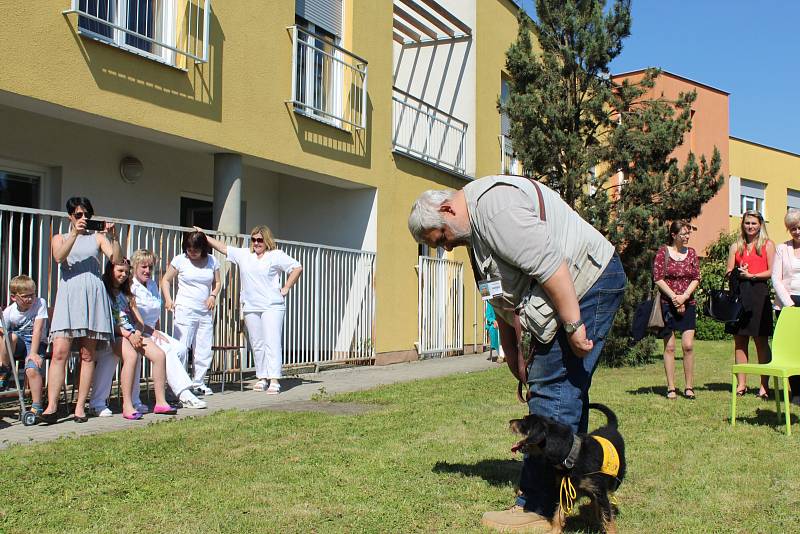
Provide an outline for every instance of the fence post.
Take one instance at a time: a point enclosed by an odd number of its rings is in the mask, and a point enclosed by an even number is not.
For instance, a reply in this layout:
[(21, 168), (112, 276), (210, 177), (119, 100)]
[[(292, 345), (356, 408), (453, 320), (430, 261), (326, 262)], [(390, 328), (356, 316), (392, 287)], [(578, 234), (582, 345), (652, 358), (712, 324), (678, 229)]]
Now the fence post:
[(315, 250), (314, 265), (314, 285), (313, 308), (313, 348), (315, 369), (315, 373), (318, 373), (320, 369), (320, 302), (321, 280), (321, 259), (320, 254), (321, 250), (318, 246)]

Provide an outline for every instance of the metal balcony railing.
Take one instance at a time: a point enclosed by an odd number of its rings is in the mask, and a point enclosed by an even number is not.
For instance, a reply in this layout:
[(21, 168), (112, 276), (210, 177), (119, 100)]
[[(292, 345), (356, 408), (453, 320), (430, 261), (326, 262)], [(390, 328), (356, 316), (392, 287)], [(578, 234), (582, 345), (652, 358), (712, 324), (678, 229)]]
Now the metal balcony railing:
[(466, 160), (465, 147), (467, 124), (447, 113), (401, 90), (393, 88), (393, 141), (394, 149), (426, 162), (460, 174), (466, 174)]
[(78, 15), (78, 30), (81, 34), (163, 63), (182, 68), (187, 58), (205, 64), (208, 60), (211, 0), (72, 0), (72, 7), (62, 13)]
[(299, 26), (295, 25), (287, 28), (291, 33), (293, 42), (292, 55), (292, 90), (290, 102), (294, 105), (295, 111), (330, 124), (340, 128), (350, 127), (358, 129), (365, 129), (367, 125), (367, 61), (337, 45), (325, 37), (311, 33)]
[(501, 155), (500, 170), (500, 174), (524, 175), (523, 168), (521, 163), (514, 153), (512, 143), (510, 138), (504, 135), (500, 135)]

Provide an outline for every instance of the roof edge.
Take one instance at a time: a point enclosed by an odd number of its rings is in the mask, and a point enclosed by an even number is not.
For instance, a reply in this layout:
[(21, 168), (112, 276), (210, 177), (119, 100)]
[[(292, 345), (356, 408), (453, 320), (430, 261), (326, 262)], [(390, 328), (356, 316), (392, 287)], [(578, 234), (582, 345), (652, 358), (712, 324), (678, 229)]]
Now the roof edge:
[[(729, 97), (730, 93), (724, 90), (690, 78), (676, 74), (664, 69), (660, 69), (662, 74), (665, 74), (671, 77), (697, 85), (723, 94)], [(610, 75), (613, 78), (643, 73), (650, 68), (659, 68), (657, 67), (649, 67)]]
[(775, 151), (779, 152), (796, 157), (800, 158), (800, 153), (791, 152), (791, 151), (767, 145), (753, 141), (730, 135), (729, 139), (741, 142)]

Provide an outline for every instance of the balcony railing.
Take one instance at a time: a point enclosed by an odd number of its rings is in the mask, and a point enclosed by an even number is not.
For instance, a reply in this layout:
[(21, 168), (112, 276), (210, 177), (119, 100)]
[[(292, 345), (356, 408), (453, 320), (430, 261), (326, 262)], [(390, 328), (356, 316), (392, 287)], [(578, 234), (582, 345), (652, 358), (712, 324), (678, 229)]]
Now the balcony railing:
[(466, 160), (465, 147), (467, 124), (452, 116), (399, 89), (393, 88), (393, 141), (394, 149), (426, 162), (460, 174), (466, 174)]
[(366, 109), (367, 101), (367, 61), (337, 45), (325, 37), (311, 33), (299, 26), (289, 26), (293, 41), (292, 58), (292, 90), (290, 102), (294, 105), (295, 111), (340, 128), (352, 127), (358, 129), (365, 129), (367, 117)]
[(78, 14), (78, 33), (176, 67), (184, 67), (187, 58), (205, 64), (208, 60), (211, 0), (73, 0), (71, 9), (63, 11), (64, 14)]
[[(305, 243), (276, 240), (280, 248), (303, 264), (303, 274), (286, 299), (286, 319), (283, 335), (284, 367), (320, 367), (348, 362), (370, 362), (375, 356), (375, 297), (374, 290), (376, 255), (370, 252)], [(61, 266), (53, 260), (50, 245), (53, 235), (69, 231), (69, 221), (65, 213), (0, 205), (0, 304), (5, 305), (9, 302), (9, 283), (11, 278), (20, 274), (30, 275), (37, 283), (37, 296), (44, 298), (50, 306), (54, 306)], [(225, 369), (253, 370), (254, 362), (242, 328), (239, 273), (237, 268), (220, 257), (223, 265), (222, 273), (223, 287), (214, 311), (214, 345), (245, 346), (239, 353), (215, 353), (210, 372), (219, 375)], [(182, 251), (182, 237), (190, 228), (116, 219), (122, 252), (129, 257), (136, 249), (147, 248), (157, 255), (154, 277), (165, 270), (171, 259)], [(248, 235), (220, 235), (216, 237), (232, 246), (247, 246)], [(172, 315), (163, 312), (160, 324), (164, 331), (172, 333)]]
[(500, 170), (501, 174), (524, 175), (523, 168), (521, 163), (514, 153), (512, 143), (510, 138), (504, 135), (500, 135), (501, 153)]

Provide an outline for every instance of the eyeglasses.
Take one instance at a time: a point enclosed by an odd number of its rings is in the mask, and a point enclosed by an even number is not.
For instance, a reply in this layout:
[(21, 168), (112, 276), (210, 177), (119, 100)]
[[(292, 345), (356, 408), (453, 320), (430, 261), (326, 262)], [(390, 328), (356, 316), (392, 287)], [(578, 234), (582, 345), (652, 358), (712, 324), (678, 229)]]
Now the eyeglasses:
[(35, 298), (35, 294), (28, 294), (24, 295), (18, 294), (14, 296), (16, 296), (19, 299), (27, 301), (32, 299)]
[(263, 238), (255, 237), (251, 237), (251, 242), (254, 243), (265, 243), (265, 241)]
[(81, 220), (84, 216), (88, 219), (86, 220), (91, 219), (92, 215), (86, 212), (79, 212), (77, 211), (72, 213), (72, 216), (77, 220)]

